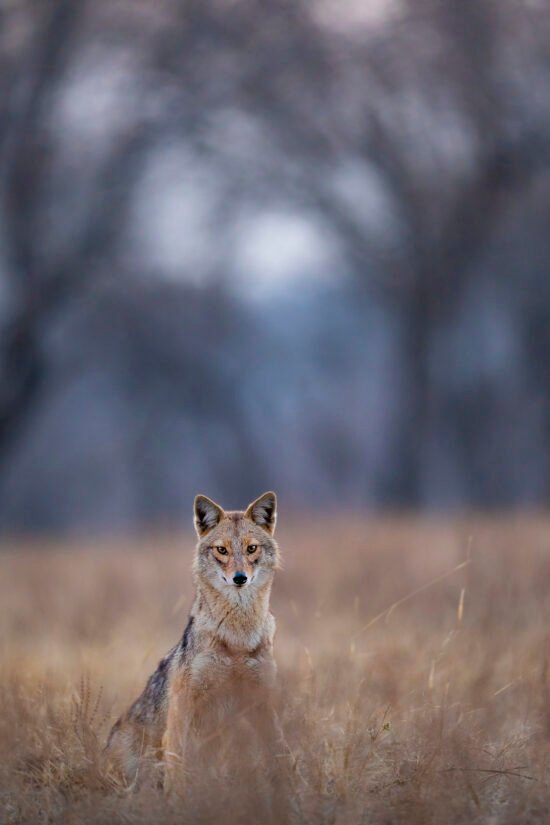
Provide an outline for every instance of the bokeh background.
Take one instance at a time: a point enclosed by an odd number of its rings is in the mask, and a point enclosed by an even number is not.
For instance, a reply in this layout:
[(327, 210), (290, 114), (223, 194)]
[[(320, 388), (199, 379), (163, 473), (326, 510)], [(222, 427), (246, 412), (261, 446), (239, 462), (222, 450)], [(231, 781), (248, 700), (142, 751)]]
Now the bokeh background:
[(3, 0), (0, 9), (0, 528), (4, 534), (137, 532), (188, 525), (194, 493), (204, 492), (229, 507), (241, 506), (267, 488), (275, 488), (286, 508), (453, 511), (547, 506), (550, 488), (550, 6), (547, 0), (333, 0)]

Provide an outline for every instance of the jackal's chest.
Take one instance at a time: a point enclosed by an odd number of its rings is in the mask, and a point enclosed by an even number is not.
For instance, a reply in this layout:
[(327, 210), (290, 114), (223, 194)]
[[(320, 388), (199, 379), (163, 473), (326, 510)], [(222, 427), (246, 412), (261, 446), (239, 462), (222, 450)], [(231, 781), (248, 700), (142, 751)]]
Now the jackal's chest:
[(246, 653), (233, 653), (221, 650), (208, 650), (195, 656), (190, 667), (190, 679), (192, 690), (200, 692), (205, 691), (211, 696), (237, 699), (242, 696), (246, 697), (253, 688), (268, 688), (273, 685), (275, 677), (275, 665), (271, 652), (263, 651), (255, 655)]

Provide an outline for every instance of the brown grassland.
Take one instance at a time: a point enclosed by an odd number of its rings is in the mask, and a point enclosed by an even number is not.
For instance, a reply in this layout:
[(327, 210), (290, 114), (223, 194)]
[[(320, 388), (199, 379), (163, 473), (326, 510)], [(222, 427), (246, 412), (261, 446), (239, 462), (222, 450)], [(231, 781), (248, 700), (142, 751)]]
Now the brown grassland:
[[(290, 803), (296, 823), (484, 823), (513, 825), (550, 822), (550, 519), (542, 516), (438, 520), (407, 518), (297, 520), (277, 532), (285, 565), (277, 575), (272, 602), (278, 625), (276, 644), (280, 686), (279, 707), (286, 743), (273, 757), (284, 763)], [(265, 823), (270, 822), (261, 772), (234, 753), (228, 757), (226, 785), (209, 776), (183, 799), (166, 799), (160, 790), (148, 786), (128, 794), (104, 766), (101, 755), (110, 724), (138, 693), (160, 657), (179, 638), (192, 597), (190, 566), (194, 543), (191, 534), (173, 539), (5, 548), (0, 557), (1, 702), (0, 707), (0, 822), (5, 823)]]

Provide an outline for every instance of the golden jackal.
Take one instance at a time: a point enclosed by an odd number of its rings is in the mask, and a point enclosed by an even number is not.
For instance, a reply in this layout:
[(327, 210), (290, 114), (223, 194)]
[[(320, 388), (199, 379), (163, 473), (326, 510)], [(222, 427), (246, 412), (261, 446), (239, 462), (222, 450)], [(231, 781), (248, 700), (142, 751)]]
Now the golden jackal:
[(164, 768), (164, 787), (171, 789), (182, 786), (192, 773), (211, 756), (218, 756), (223, 743), (227, 747), (229, 730), (241, 748), (243, 736), (253, 731), (252, 740), (261, 747), (265, 756), (274, 756), (272, 749), (279, 736), (270, 696), (275, 674), (275, 664), (272, 652), (275, 622), (269, 608), (271, 586), (279, 561), (278, 547), (273, 537), (276, 520), (276, 495), (269, 491), (257, 499), (243, 512), (226, 512), (206, 496), (197, 496), (194, 503), (194, 523), (199, 538), (193, 567), (196, 586), (196, 595), (183, 636), (160, 662), (141, 695), (112, 728), (107, 745), (108, 753), (122, 769), (128, 782), (135, 782), (142, 774), (143, 757), (148, 753), (159, 759)]

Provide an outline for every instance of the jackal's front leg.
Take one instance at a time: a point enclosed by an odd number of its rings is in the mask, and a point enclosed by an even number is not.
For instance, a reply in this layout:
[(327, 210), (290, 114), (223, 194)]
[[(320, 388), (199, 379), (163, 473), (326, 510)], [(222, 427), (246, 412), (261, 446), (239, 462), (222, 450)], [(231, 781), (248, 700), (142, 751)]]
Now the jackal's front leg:
[(163, 739), (164, 777), (164, 790), (166, 794), (180, 793), (184, 791), (188, 767), (186, 759), (189, 741), (191, 713), (189, 687), (182, 678), (172, 685), (169, 697), (166, 728)]
[(281, 825), (289, 822), (291, 818), (291, 810), (290, 797), (292, 790), (287, 755), (288, 750), (280, 722), (270, 696), (266, 696), (264, 700), (259, 702), (253, 710), (249, 719), (255, 730), (261, 747), (265, 770), (270, 782), (272, 799), (272, 812), (274, 821)]

